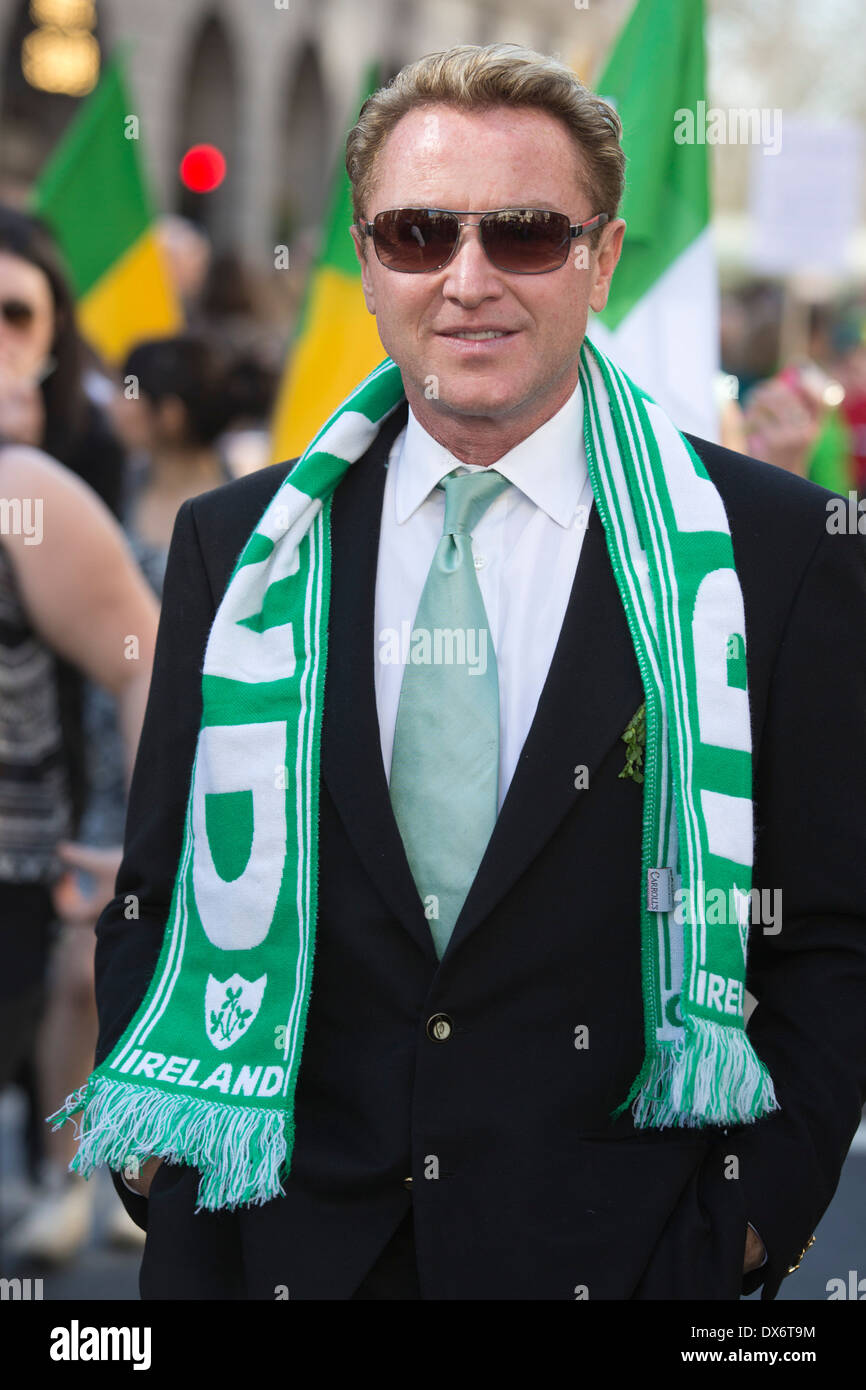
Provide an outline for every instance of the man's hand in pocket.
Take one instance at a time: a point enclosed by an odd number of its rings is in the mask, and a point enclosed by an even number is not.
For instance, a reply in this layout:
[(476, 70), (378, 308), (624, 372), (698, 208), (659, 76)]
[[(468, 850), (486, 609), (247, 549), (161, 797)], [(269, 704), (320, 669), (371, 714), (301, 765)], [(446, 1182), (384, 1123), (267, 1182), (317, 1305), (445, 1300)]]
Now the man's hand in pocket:
[(137, 1174), (132, 1167), (122, 1169), (122, 1175), (127, 1185), (135, 1192), (144, 1197), (148, 1197), (153, 1178), (163, 1159), (159, 1157), (150, 1157), (138, 1168)]
[(750, 1224), (747, 1228), (743, 1270), (744, 1274), (750, 1272), (763, 1264), (766, 1254), (764, 1243)]

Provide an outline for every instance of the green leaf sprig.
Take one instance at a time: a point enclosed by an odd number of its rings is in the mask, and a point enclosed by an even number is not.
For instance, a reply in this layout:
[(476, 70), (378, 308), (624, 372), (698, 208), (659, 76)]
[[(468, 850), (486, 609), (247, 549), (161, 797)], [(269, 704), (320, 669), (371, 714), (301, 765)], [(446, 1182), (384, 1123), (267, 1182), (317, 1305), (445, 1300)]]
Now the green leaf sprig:
[(645, 701), (635, 713), (621, 736), (627, 747), (627, 754), (625, 766), (618, 776), (620, 779), (630, 777), (638, 784), (642, 784), (644, 780), (643, 768), (646, 736), (646, 706)]

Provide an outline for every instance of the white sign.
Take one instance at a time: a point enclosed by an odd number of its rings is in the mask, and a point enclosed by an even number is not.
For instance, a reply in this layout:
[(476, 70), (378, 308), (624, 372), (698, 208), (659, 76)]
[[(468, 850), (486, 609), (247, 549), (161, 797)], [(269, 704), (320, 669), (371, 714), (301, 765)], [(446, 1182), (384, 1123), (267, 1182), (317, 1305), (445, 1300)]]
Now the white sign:
[(751, 150), (749, 209), (752, 229), (750, 260), (754, 269), (770, 274), (817, 271), (843, 275), (852, 268), (851, 246), (858, 224), (861, 190), (862, 131), (853, 123), (821, 123), (811, 118), (783, 115), (780, 150), (770, 158), (758, 145)]

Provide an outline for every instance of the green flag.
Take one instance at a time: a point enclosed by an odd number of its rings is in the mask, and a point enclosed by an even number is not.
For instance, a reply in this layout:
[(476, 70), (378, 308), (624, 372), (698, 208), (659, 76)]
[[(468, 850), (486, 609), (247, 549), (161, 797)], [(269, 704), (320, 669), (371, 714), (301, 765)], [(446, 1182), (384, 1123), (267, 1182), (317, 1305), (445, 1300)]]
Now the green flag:
[(713, 438), (718, 430), (713, 380), (718, 369), (718, 303), (715, 261), (711, 241), (708, 154), (703, 123), (706, 112), (703, 0), (638, 0), (594, 88), (616, 107), (623, 125), (623, 145), (627, 159), (626, 188), (621, 213), (627, 223), (622, 255), (613, 278), (607, 308), (589, 325), (589, 335), (665, 408), (680, 428)]

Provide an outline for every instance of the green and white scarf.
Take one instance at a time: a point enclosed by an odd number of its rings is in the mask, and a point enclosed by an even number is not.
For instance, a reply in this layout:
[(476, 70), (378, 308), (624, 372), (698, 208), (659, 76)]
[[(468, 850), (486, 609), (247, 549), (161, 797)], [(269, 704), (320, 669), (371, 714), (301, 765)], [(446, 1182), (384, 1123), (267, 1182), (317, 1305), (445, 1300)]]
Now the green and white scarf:
[[(202, 721), (191, 776), (180, 859), (159, 961), (145, 998), (116, 1048), (52, 1118), (56, 1128), (83, 1110), (73, 1168), (87, 1176), (100, 1164), (128, 1171), (154, 1154), (201, 1171), (197, 1211), (264, 1202), (282, 1193), (294, 1144), (294, 1103), (311, 989), (317, 915), (320, 738), (326, 669), (330, 586), (330, 514), (334, 489), (405, 397), (399, 367), (387, 357), (333, 413), (276, 492), (239, 556), (209, 633), (202, 674)], [(699, 458), (660, 408), (587, 341), (580, 354), (586, 450), (592, 487), (643, 680), (646, 716), (641, 919), (645, 1060), (617, 1115), (631, 1102), (638, 1127), (746, 1123), (778, 1107), (771, 1079), (746, 1038), (743, 1008), (753, 849), (751, 739), (746, 671), (744, 609), (725, 509)]]

